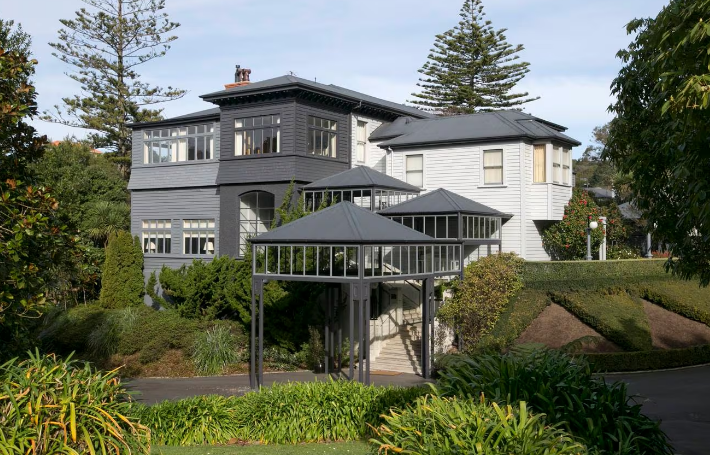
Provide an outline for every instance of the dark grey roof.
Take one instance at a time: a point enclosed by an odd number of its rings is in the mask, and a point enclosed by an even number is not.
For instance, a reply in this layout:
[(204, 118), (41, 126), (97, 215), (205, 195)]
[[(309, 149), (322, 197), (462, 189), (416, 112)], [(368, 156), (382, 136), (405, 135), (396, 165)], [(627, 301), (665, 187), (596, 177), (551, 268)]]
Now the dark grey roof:
[(419, 193), (422, 189), (377, 171), (367, 166), (357, 166), (355, 167), (331, 176), (322, 179), (304, 186), (304, 190), (323, 190), (328, 189), (333, 190), (347, 188), (370, 188), (374, 187), (393, 190)]
[(348, 202), (341, 202), (335, 205), (311, 214), (251, 239), (253, 244), (276, 243), (306, 244), (323, 243), (336, 245), (341, 244), (391, 244), (414, 243), (435, 243), (440, 241)]
[(498, 216), (509, 218), (512, 216), (500, 212), (492, 208), (442, 188), (436, 190), (379, 211), (378, 214), (387, 216), (400, 215), (431, 214), (451, 214), (455, 213), (472, 214), (492, 216)]
[(396, 147), (445, 143), (460, 143), (523, 138), (531, 140), (550, 139), (560, 141), (574, 146), (581, 145), (580, 142), (564, 134), (564, 127), (516, 110), (507, 110), (420, 120), (415, 119), (405, 120), (399, 119), (389, 124), (380, 127), (370, 136), (371, 140), (386, 138), (391, 138), (379, 144), (380, 147)]
[(613, 190), (603, 188), (599, 187), (592, 187), (590, 188), (585, 188), (586, 191), (590, 193), (595, 197), (602, 199), (613, 199), (615, 194)]
[(216, 107), (191, 113), (157, 121), (153, 122), (139, 122), (126, 125), (132, 128), (144, 126), (163, 125), (163, 124), (167, 125), (175, 123), (182, 123), (187, 120), (193, 119), (197, 120), (207, 117), (212, 117), (219, 118), (220, 114), (220, 108)]
[(331, 84), (324, 84), (290, 75), (286, 75), (266, 80), (258, 81), (252, 83), (202, 95), (200, 97), (208, 101), (243, 95), (263, 93), (294, 87), (302, 88), (351, 100), (357, 102), (362, 102), (383, 108), (401, 115), (409, 115), (418, 118), (434, 117), (432, 114), (413, 107), (385, 100), (348, 89)]

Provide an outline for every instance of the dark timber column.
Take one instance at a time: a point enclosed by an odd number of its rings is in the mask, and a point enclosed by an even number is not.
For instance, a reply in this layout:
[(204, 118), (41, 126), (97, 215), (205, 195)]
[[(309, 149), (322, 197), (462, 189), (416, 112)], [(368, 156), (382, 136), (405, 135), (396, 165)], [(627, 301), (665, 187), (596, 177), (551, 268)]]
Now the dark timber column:
[(430, 307), (429, 308), (430, 284), (429, 278), (422, 280), (422, 315), (421, 350), (422, 375), (425, 379), (429, 379), (429, 332), (428, 328)]
[(329, 330), (330, 332), (331, 307), (331, 303), (330, 298), (331, 294), (331, 290), (327, 289), (325, 294), (326, 306), (326, 318), (324, 334), (325, 340), (324, 346), (325, 356), (324, 360), (325, 364), (325, 369), (324, 371), (327, 376), (329, 373), (329, 341), (330, 337)]
[(426, 281), (430, 281), (428, 287), (430, 293), (429, 295), (430, 309), (429, 313), (430, 335), (430, 357), (434, 355), (435, 351), (435, 327), (434, 320), (436, 312), (435, 287), (435, 283), (433, 278), (430, 278)]
[(365, 324), (365, 343), (366, 360), (365, 358), (366, 366), (366, 375), (365, 384), (370, 386), (370, 317), (371, 295), (370, 282), (363, 284), (361, 295), (365, 302), (364, 320)]
[(258, 370), (258, 383), (259, 387), (263, 386), (263, 355), (264, 333), (264, 304), (263, 306), (264, 298), (264, 286), (265, 280), (259, 280), (258, 291), (259, 289), (259, 308), (258, 315), (259, 319), (258, 346), (259, 344), (258, 361), (259, 365)]
[(255, 288), (257, 285), (257, 280), (252, 278), (251, 299), (251, 322), (250, 345), (250, 385), (251, 389), (256, 389), (256, 323), (255, 292), (256, 292)]
[(363, 319), (364, 306), (363, 283), (361, 279), (357, 284), (358, 295), (356, 296), (358, 300), (358, 316), (359, 320), (358, 335), (358, 349), (359, 353), (358, 366), (358, 379), (362, 384), (364, 381), (364, 356), (365, 346), (363, 342), (364, 334), (363, 336), (364, 328), (364, 317)]
[(349, 360), (349, 380), (354, 380), (354, 348), (355, 344), (354, 331), (354, 321), (355, 317), (354, 306), (354, 298), (355, 290), (357, 285), (351, 282), (349, 285), (349, 295), (348, 299), (349, 315), (349, 341), (350, 345)]
[(337, 289), (336, 296), (336, 300), (337, 304), (336, 308), (337, 328), (337, 339), (338, 373), (338, 378), (340, 378), (342, 374), (342, 320), (341, 307), (340, 303), (342, 300), (342, 284)]

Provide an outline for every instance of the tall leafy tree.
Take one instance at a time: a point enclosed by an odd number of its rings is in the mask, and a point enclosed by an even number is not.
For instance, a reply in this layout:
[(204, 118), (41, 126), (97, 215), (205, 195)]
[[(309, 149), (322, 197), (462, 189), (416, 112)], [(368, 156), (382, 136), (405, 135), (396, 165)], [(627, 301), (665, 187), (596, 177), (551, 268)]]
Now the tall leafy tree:
[(50, 44), (55, 50), (54, 55), (75, 69), (68, 76), (81, 84), (82, 94), (63, 98), (64, 107), (55, 106), (53, 112), (45, 112), (42, 119), (95, 131), (90, 136), (95, 146), (111, 149), (117, 161), (126, 169), (130, 166), (131, 135), (127, 123), (160, 119), (161, 109), (154, 109), (149, 106), (182, 97), (187, 92), (175, 88), (154, 86), (141, 80), (137, 67), (157, 58), (165, 56), (176, 36), (170, 35), (180, 24), (170, 21), (164, 10), (165, 0), (83, 0), (90, 8), (80, 8), (73, 20), (61, 19), (63, 27), (59, 31), (59, 42)]
[(130, 233), (125, 231), (110, 234), (106, 253), (106, 257), (102, 272), (103, 277), (100, 298), (101, 305), (106, 308), (121, 308), (141, 305), (143, 301), (143, 296), (145, 292), (143, 271), (144, 261), (143, 252), (138, 237), (132, 237)]
[(636, 36), (629, 47), (617, 53), (624, 65), (611, 87), (617, 101), (609, 108), (617, 116), (612, 122), (604, 155), (613, 161), (619, 170), (633, 176), (629, 183), (636, 205), (643, 211), (658, 240), (663, 239), (671, 245), (671, 257), (666, 266), (684, 278), (699, 277), (703, 285), (710, 283), (710, 160), (707, 155), (710, 143), (710, 37), (707, 25), (710, 21), (710, 0), (672, 0), (655, 18), (637, 19), (628, 24), (627, 31)]
[(47, 293), (54, 279), (54, 269), (74, 251), (74, 237), (69, 234), (57, 213), (58, 204), (47, 189), (37, 185), (29, 166), (42, 157), (47, 137), (38, 136), (34, 128), (25, 121), (36, 114), (36, 92), (30, 81), (37, 61), (28, 59), (29, 37), (10, 22), (0, 22), (0, 347), (0, 358), (26, 346), (28, 318), (37, 317), (45, 307)]
[(409, 102), (430, 110), (449, 115), (474, 113), (480, 111), (514, 107), (540, 98), (529, 96), (528, 92), (514, 92), (515, 85), (529, 72), (529, 63), (520, 61), (518, 53), (525, 48), (521, 45), (514, 46), (508, 43), (504, 34), (506, 29), (494, 30), (491, 21), (486, 20), (481, 0), (465, 0), (460, 12), (461, 20), (453, 29), (438, 35), (427, 61), (419, 71), (422, 75), (417, 85), (422, 88), (420, 93), (411, 94), (418, 99)]

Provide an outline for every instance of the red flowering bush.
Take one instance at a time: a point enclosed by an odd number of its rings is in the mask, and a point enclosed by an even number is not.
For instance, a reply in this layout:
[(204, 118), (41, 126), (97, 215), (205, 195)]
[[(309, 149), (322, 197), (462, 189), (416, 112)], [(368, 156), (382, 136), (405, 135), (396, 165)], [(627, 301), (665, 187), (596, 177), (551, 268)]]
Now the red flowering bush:
[[(572, 197), (565, 208), (563, 219), (547, 228), (542, 235), (543, 245), (550, 256), (556, 260), (579, 260), (585, 258), (587, 249), (587, 235), (586, 230), (588, 225), (589, 217), (599, 222), (599, 227), (591, 232), (592, 253), (597, 252), (604, 236), (599, 217), (603, 216), (602, 211), (585, 190), (574, 189)], [(620, 224), (617, 218), (614, 224)]]

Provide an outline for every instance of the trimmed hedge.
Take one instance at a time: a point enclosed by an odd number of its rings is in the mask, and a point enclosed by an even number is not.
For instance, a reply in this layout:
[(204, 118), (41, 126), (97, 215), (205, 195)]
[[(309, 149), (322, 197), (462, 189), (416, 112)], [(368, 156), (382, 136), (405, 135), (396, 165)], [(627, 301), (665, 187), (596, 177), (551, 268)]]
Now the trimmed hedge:
[(664, 307), (668, 310), (704, 324), (710, 325), (710, 288), (701, 288), (696, 281), (681, 281), (657, 283), (649, 282), (638, 286), (635, 290), (640, 296), (640, 297)]
[(523, 267), (522, 279), (526, 288), (531, 289), (552, 290), (556, 291), (596, 289), (623, 286), (643, 282), (673, 279), (672, 275), (666, 272), (664, 266), (666, 259), (653, 260), (644, 259), (642, 260), (583, 261), (526, 262)]
[(627, 351), (643, 351), (652, 349), (652, 342), (649, 324), (642, 303), (639, 299), (624, 292), (619, 294), (605, 294), (590, 292), (582, 292), (578, 293), (551, 293), (552, 300), (565, 308), (605, 337)]
[(551, 302), (549, 297), (546, 292), (532, 289), (523, 289), (518, 295), (511, 299), (492, 330), (481, 339), (480, 346), (482, 350), (492, 349), (499, 350), (506, 348), (512, 345), (524, 331), (540, 314)]
[(710, 345), (687, 348), (666, 350), (658, 350), (637, 352), (603, 353), (587, 354), (586, 356), (596, 372), (602, 373), (607, 372), (622, 372), (652, 370), (675, 368), (706, 364), (710, 364)]

